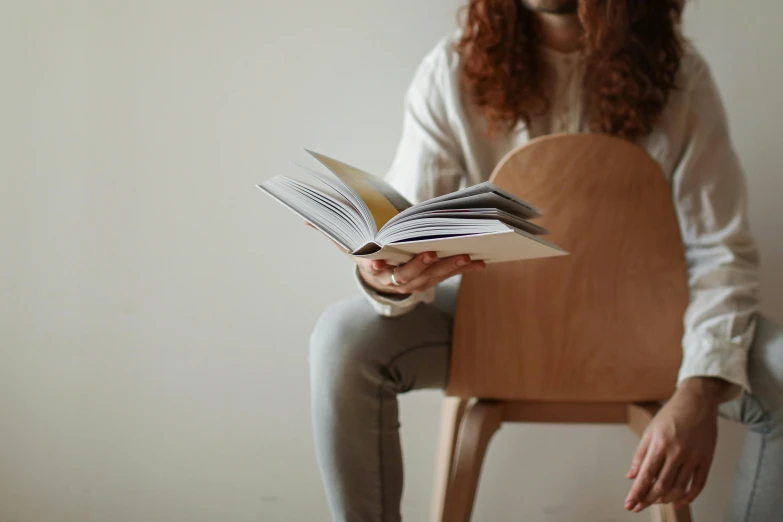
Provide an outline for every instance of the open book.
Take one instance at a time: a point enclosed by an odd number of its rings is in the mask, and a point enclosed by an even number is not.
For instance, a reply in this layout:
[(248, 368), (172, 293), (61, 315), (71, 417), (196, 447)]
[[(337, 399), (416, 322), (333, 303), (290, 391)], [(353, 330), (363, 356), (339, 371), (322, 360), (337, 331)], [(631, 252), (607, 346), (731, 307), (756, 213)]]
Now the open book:
[(440, 258), (468, 253), (472, 260), (483, 260), (489, 263), (563, 255), (568, 254), (563, 249), (541, 238), (548, 231), (529, 221), (541, 215), (538, 209), (488, 182), (483, 183), (412, 205), (382, 179), (323, 155), (307, 151), (329, 170), (328, 175), (299, 166), (319, 182), (320, 186), (283, 176), (275, 176), (258, 186), (262, 190), (306, 220), (352, 255), (384, 260), (393, 265), (404, 263), (418, 253), (434, 251)]

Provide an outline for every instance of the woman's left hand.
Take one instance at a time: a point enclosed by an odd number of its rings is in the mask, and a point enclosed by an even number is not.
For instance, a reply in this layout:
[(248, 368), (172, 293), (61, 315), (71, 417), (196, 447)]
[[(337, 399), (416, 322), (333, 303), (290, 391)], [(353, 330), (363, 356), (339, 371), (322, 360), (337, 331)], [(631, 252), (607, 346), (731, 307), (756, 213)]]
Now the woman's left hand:
[(681, 383), (671, 400), (659, 411), (645, 431), (633, 459), (627, 478), (635, 480), (625, 502), (625, 509), (639, 512), (654, 503), (673, 503), (679, 508), (692, 502), (703, 489), (713, 459), (717, 436), (717, 408), (730, 383), (719, 379), (707, 378), (692, 378)]

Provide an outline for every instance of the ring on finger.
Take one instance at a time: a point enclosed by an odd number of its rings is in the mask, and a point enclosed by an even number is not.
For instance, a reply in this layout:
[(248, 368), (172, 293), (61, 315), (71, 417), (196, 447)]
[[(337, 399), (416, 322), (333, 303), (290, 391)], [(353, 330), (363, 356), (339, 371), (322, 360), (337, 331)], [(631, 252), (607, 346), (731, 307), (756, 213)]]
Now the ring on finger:
[(393, 270), (390, 275), (391, 277), (391, 282), (393, 286), (402, 286), (402, 282), (401, 284), (396, 278), (395, 275), (395, 271)]

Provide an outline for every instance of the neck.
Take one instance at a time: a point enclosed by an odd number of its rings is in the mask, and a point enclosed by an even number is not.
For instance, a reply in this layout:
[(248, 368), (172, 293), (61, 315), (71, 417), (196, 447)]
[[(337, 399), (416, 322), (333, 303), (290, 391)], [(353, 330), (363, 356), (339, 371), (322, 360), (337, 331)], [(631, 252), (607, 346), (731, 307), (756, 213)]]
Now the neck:
[(581, 39), (583, 32), (583, 28), (577, 14), (558, 14), (535, 12), (534, 14), (536, 26), (542, 38), (542, 42), (545, 46), (558, 51), (567, 53), (575, 51), (579, 49), (581, 45)]

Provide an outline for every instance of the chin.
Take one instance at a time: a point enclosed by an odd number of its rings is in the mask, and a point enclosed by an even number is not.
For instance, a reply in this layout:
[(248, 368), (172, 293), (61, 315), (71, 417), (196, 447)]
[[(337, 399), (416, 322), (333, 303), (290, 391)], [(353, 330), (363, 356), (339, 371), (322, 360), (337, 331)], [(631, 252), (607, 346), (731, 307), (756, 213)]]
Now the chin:
[(536, 12), (555, 14), (573, 14), (577, 12), (578, 8), (578, 0), (522, 0), (524, 5), (529, 9)]

